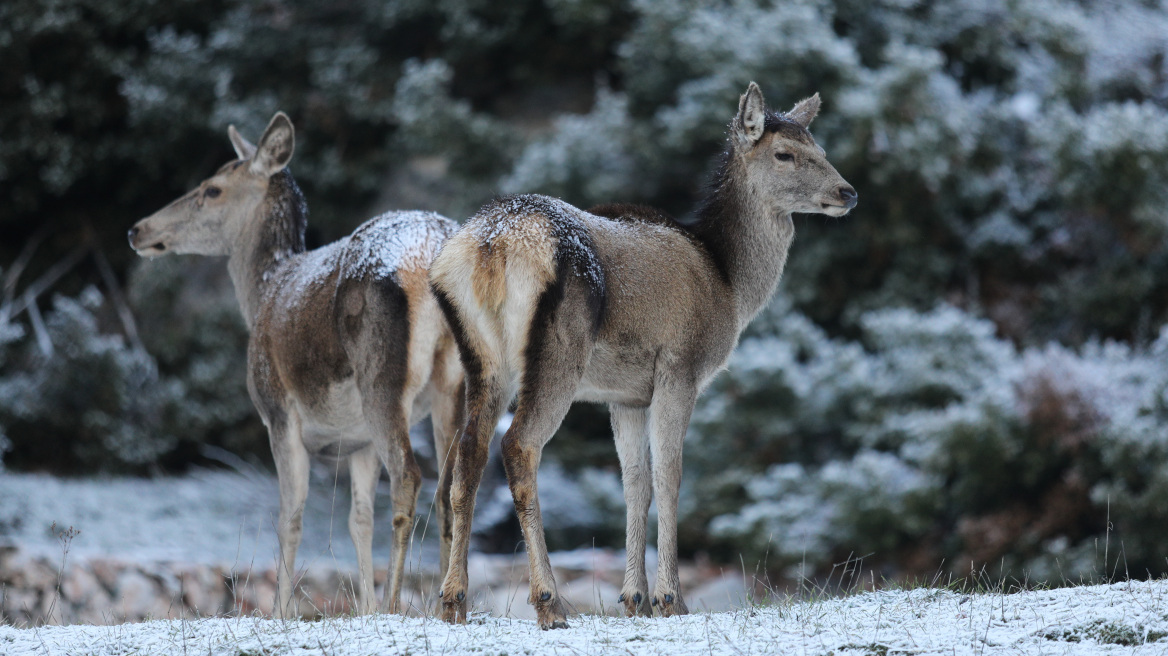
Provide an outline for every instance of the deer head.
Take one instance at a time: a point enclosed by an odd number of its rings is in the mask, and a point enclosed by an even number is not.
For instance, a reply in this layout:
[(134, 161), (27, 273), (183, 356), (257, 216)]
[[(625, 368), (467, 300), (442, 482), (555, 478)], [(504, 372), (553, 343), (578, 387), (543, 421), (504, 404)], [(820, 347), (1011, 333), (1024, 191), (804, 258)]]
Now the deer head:
[(743, 167), (747, 186), (754, 194), (756, 201), (769, 205), (768, 209), (782, 213), (819, 213), (841, 217), (857, 204), (858, 195), (827, 160), (824, 150), (818, 146), (807, 129), (821, 107), (818, 93), (798, 103), (786, 114), (767, 111), (761, 89), (752, 81), (746, 92), (741, 96), (738, 113), (730, 126), (731, 158)]
[(160, 210), (135, 224), (128, 232), (129, 243), (140, 255), (153, 257), (169, 253), (211, 255), (230, 255), (235, 245), (240, 243), (249, 225), (263, 218), (261, 210), (274, 176), (282, 172), (290, 161), (294, 148), (294, 131), (291, 121), (283, 112), (278, 112), (271, 120), (257, 146), (248, 142), (230, 125), (227, 133), (239, 159), (226, 164), (197, 187)]

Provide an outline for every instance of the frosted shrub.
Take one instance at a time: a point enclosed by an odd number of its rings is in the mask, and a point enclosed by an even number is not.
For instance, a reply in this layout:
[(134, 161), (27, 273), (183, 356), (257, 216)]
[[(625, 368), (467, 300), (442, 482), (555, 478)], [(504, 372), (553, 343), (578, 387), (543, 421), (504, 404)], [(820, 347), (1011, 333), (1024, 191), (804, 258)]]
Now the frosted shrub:
[(179, 453), (185, 458), (200, 445), (207, 444), (227, 449), (237, 454), (265, 459), (271, 456), (267, 435), (253, 407), (247, 388), (247, 332), (234, 294), (221, 261), (209, 258), (176, 256), (139, 262), (131, 275), (127, 291), (147, 352), (156, 358), (161, 377), (181, 381), (183, 400), (175, 416), (182, 442)]
[[(687, 452), (687, 469), (699, 479), (686, 491), (698, 500), (685, 505), (692, 522), (708, 522), (714, 548), (779, 565), (808, 564), (807, 574), (852, 555), (872, 554), (871, 566), (902, 562), (886, 573), (912, 573), (913, 560), (933, 569), (945, 559), (958, 575), (968, 573), (969, 563), (1005, 566), (1014, 576), (1053, 580), (1111, 575), (1110, 566), (1094, 548), (1111, 519), (1111, 540), (1121, 541), (1128, 566), (1161, 571), (1168, 501), (1168, 330), (1146, 349), (1093, 341), (1078, 351), (1055, 345), (1019, 350), (995, 336), (993, 325), (946, 305), (926, 313), (900, 309), (874, 311), (860, 318), (867, 350), (829, 339), (781, 299), (761, 319), (760, 328), (742, 343), (727, 372), (700, 403), (688, 440), (699, 448)], [(905, 553), (917, 554), (905, 565)]]
[(453, 171), (467, 175), (479, 174), (492, 169), (503, 156), (510, 132), (508, 128), (484, 115), (473, 112), (468, 101), (451, 98), (448, 88), (454, 75), (449, 65), (440, 59), (425, 61), (411, 59), (403, 63), (401, 76), (397, 81), (392, 108), (393, 115), (399, 120), (398, 142), (410, 153), (430, 155), (441, 154), (447, 158)]
[(585, 205), (609, 202), (617, 198), (629, 200), (648, 196), (646, 190), (637, 186), (637, 160), (633, 153), (636, 136), (627, 113), (627, 99), (622, 95), (604, 91), (597, 96), (596, 105), (589, 114), (581, 116), (565, 116), (557, 119), (551, 137), (529, 144), (516, 162), (512, 171), (501, 183), (504, 193), (523, 193), (536, 190), (559, 197), (572, 198)]
[(812, 566), (801, 571), (811, 576), (826, 554), (837, 553), (844, 544), (858, 556), (889, 551), (920, 535), (930, 527), (939, 481), (931, 478), (890, 453), (862, 450), (850, 460), (834, 460), (815, 470), (793, 463), (773, 466), (763, 475), (751, 479), (745, 486), (749, 502), (737, 514), (720, 516), (711, 523), (711, 531), (718, 536), (748, 535), (758, 542), (744, 546), (773, 558), (775, 564), (801, 562)]
[(101, 334), (95, 312), (103, 300), (99, 292), (91, 287), (77, 299), (55, 296), (52, 309), (45, 317), (46, 328), (55, 350), (47, 357), (29, 340), (0, 379), (0, 424), (4, 424), (17, 456), (55, 468), (116, 469), (139, 467), (153, 462), (162, 454), (172, 450), (178, 440), (166, 418), (180, 400), (180, 389), (173, 381), (159, 380), (155, 363), (148, 354), (128, 347), (120, 336)]
[(1057, 134), (1060, 158), (1063, 163), (1059, 185), (1067, 196), (1106, 209), (1109, 214), (1119, 219), (1129, 218), (1144, 228), (1150, 237), (1161, 239), (1168, 235), (1168, 222), (1163, 209), (1168, 202), (1168, 111), (1155, 103), (1127, 103), (1102, 105), (1083, 116), (1064, 122)]
[(120, 334), (101, 293), (92, 287), (76, 298), (56, 296), (44, 320), (53, 351), (46, 357), (29, 332), (11, 323), (0, 330), (0, 430), (10, 441), (9, 466), (70, 473), (115, 472), (142, 473), (183, 469), (196, 459), (203, 443), (225, 448), (241, 455), (264, 457), (269, 453), (265, 434), (255, 415), (246, 387), (246, 333), (232, 292), (222, 285), (222, 262), (176, 258), (141, 264), (131, 277), (127, 291), (146, 350), (132, 348)]

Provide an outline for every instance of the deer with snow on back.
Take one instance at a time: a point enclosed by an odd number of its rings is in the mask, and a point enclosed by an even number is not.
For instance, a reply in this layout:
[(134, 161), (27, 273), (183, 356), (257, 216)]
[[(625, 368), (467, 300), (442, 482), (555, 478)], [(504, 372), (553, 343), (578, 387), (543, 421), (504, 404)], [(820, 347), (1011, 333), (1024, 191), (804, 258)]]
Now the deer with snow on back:
[[(467, 424), (457, 447), (451, 501), (454, 515), (450, 565), (440, 592), (442, 618), (465, 622), (468, 542), (475, 497), (497, 420), (517, 392), (515, 415), (501, 442), (505, 468), (529, 556), (530, 598), (542, 629), (568, 626), (547, 555), (535, 477), (542, 451), (575, 399), (609, 404), (627, 504), (627, 569), (620, 599), (628, 616), (688, 613), (680, 588), (677, 564), (677, 514), (684, 437), (697, 396), (725, 364), (741, 332), (774, 293), (794, 237), (793, 212), (844, 216), (857, 202), (857, 193), (837, 172), (807, 130), (821, 103), (817, 93), (784, 114), (767, 111), (759, 86), (751, 83), (729, 128), (728, 147), (695, 222), (686, 226), (651, 208), (632, 205), (602, 205), (585, 212), (559, 200), (539, 195), (514, 196), (489, 203), (448, 240), (431, 267), (432, 287), (457, 339), (467, 379)], [(648, 510), (655, 495), (658, 509), (658, 571), (653, 597), (649, 596), (645, 559)]]
[(310, 455), (349, 462), (352, 498), (349, 527), (358, 558), (357, 609), (364, 614), (375, 610), (372, 552), (373, 500), (382, 465), (389, 469), (393, 510), (393, 541), (389, 580), (381, 609), (399, 612), (403, 570), (421, 479), (409, 440), (409, 426), (431, 414), (440, 475), (437, 499), (442, 569), (447, 567), (450, 535), (449, 486), (453, 458), (447, 458), (455, 431), (463, 421), (463, 378), (456, 346), (428, 285), (428, 268), (441, 245), (458, 226), (433, 212), (390, 212), (367, 221), (346, 238), (312, 251), (305, 251), (306, 202), (287, 167), (294, 150), (294, 129), (286, 114), (276, 113), (256, 146), (230, 127), (227, 132), (238, 157), (195, 188), (129, 230), (130, 245), (141, 255), (151, 257), (174, 253), (228, 256), (228, 268), (249, 333), (247, 389), (268, 431), (277, 471), (280, 501), (277, 617), (294, 615), (293, 587), (296, 554), (302, 535), (302, 516), (308, 489)]

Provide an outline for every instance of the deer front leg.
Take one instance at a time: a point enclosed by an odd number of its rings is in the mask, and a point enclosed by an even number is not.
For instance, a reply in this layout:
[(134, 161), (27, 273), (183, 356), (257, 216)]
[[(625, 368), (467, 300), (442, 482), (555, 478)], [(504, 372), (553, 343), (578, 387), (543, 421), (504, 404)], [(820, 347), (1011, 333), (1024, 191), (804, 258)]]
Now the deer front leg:
[(355, 547), (358, 562), (359, 576), (357, 583), (357, 609), (360, 614), (368, 614), (373, 612), (375, 608), (374, 578), (372, 559), (372, 548), (374, 495), (381, 468), (381, 463), (375, 450), (370, 446), (350, 456), (349, 461), (352, 503), (349, 519), (349, 531)]
[(682, 468), (683, 441), (696, 399), (696, 388), (691, 384), (667, 380), (658, 382), (650, 410), (650, 437), (652, 460), (653, 483), (658, 513), (658, 560), (657, 579), (651, 602), (664, 617), (689, 613), (681, 594), (677, 558), (677, 514)]
[(301, 440), (298, 418), (293, 413), (282, 422), (274, 424), (269, 435), (277, 472), (280, 500), (280, 508), (277, 528), (281, 560), (277, 564), (277, 601), (275, 616), (279, 618), (288, 618), (296, 615), (296, 605), (293, 599), (296, 554), (302, 537), (302, 521), (309, 480), (309, 456)]
[(645, 563), (648, 512), (652, 499), (652, 477), (647, 429), (647, 409), (611, 404), (610, 413), (617, 450), (620, 461), (626, 509), (626, 571), (619, 602), (624, 605), (626, 616), (652, 616), (652, 608), (650, 603)]

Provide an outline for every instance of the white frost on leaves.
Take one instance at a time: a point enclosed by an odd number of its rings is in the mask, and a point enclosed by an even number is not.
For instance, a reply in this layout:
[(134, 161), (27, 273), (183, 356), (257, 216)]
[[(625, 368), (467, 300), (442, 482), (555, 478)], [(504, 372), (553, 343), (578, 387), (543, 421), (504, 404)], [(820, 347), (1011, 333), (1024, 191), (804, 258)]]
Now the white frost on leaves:
[(449, 625), (433, 618), (381, 615), (330, 618), (314, 622), (269, 620), (251, 617), (156, 621), (116, 626), (74, 626), (21, 629), (0, 625), (0, 651), (9, 656), (82, 653), (97, 656), (188, 653), (214, 656), (259, 653), (265, 654), (354, 656), (368, 654), (612, 654), (691, 656), (717, 654), (870, 654), (879, 653), (940, 654), (1162, 654), (1166, 645), (1168, 580), (1012, 593), (971, 594), (928, 588), (872, 592), (814, 602), (780, 601), (733, 611), (667, 618), (621, 618), (591, 615), (572, 617), (568, 629), (542, 632), (533, 621), (473, 615), (467, 625)]

